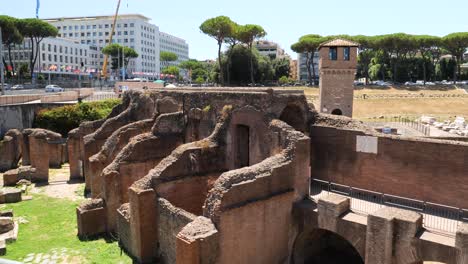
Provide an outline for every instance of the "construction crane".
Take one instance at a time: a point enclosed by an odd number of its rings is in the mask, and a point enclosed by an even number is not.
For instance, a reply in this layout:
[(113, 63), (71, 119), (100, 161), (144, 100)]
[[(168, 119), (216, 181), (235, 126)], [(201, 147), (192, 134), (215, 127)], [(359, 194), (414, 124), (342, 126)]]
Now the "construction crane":
[[(113, 21), (112, 29), (110, 33), (109, 42), (109, 44), (112, 44), (113, 36), (115, 29), (118, 15), (121, 2), (121, 0), (118, 0), (118, 2), (116, 12)], [(105, 79), (107, 79), (107, 73), (108, 57), (110, 57), (106, 54), (104, 59), (102, 71), (101, 77), (102, 77)]]

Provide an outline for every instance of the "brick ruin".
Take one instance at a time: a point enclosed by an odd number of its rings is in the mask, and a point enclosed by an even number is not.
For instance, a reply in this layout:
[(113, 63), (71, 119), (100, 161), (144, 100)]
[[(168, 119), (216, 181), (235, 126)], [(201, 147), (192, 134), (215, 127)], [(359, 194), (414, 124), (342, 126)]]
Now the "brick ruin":
[[(420, 138), (409, 138), (382, 134), (350, 118), (317, 113), (313, 106), (308, 104), (302, 91), (290, 91), (265, 88), (203, 88), (205, 89), (156, 90), (145, 92), (132, 91), (125, 93), (123, 100), (106, 119), (84, 123), (70, 133), (66, 145), (58, 134), (40, 129), (8, 132), (1, 144), (2, 164), (6, 164), (5, 182), (13, 185), (20, 179), (29, 177), (37, 181), (48, 181), (48, 168), (69, 161), (71, 179), (83, 180), (91, 197), (77, 208), (78, 236), (85, 239), (108, 233), (116, 234), (122, 248), (139, 263), (331, 263), (330, 256), (345, 255), (349, 263), (418, 263), (432, 261), (461, 264), (468, 258), (468, 226), (461, 224), (456, 235), (441, 240), (423, 226), (421, 214), (399, 209), (384, 208), (366, 217), (351, 211), (350, 199), (331, 196), (316, 201), (311, 199), (310, 180), (318, 180), (460, 208), (468, 208), (464, 195), (468, 190), (468, 143)], [(21, 158), (22, 166), (15, 168)]]
[[(340, 199), (337, 215), (328, 209), (316, 213), (317, 205), (309, 197), (310, 177), (385, 193), (467, 208), (466, 202), (461, 194), (466, 187), (468, 143), (402, 137), (381, 134), (359, 122), (345, 117), (317, 113), (306, 101), (303, 92), (266, 89), (206, 89), (201, 90), (191, 89), (126, 93), (123, 104), (106, 120), (82, 124), (74, 136), (77, 143), (69, 144), (69, 157), (77, 157), (82, 165), (86, 182), (93, 199), (87, 201), (77, 208), (79, 237), (86, 238), (105, 233), (116, 234), (122, 247), (139, 263), (276, 263), (303, 263), (308, 257), (311, 240), (309, 236), (332, 241), (333, 235), (327, 232), (341, 233), (329, 224), (350, 209)], [(355, 236), (346, 232), (338, 237), (346, 239), (359, 250), (356, 259), (379, 258), (371, 255), (373, 243), (366, 244), (366, 229), (375, 227), (362, 225), (357, 227)], [(442, 251), (464, 255), (465, 248), (461, 246)], [(322, 231), (313, 234), (305, 225)], [(408, 234), (408, 239), (420, 239), (414, 234)], [(460, 263), (455, 256), (448, 263)], [(461, 191), (454, 193), (455, 184)], [(404, 211), (391, 214), (407, 215)], [(360, 239), (360, 244), (353, 243), (354, 239)], [(453, 153), (449, 159), (445, 152)], [(422, 228), (417, 219), (417, 228)]]
[[(84, 238), (107, 232), (117, 233), (122, 246), (140, 262), (149, 262), (158, 259), (166, 263), (182, 263), (188, 252), (207, 255), (198, 258), (214, 258), (219, 254), (221, 259), (239, 259), (240, 264), (257, 255), (259, 248), (254, 245), (264, 244), (263, 250), (270, 260), (283, 258), (294, 232), (292, 217), (281, 217), (273, 224), (266, 220), (279, 212), (275, 205), (280, 205), (282, 213), (287, 214), (294, 203), (305, 198), (308, 192), (310, 142), (304, 132), (313, 116), (302, 92), (290, 91), (239, 89), (209, 89), (202, 91), (165, 91), (146, 93), (131, 92), (126, 95), (119, 112), (100, 124), (96, 131), (79, 135), (84, 126), (93, 127), (87, 122), (72, 134), (76, 141), (68, 147), (75, 146), (74, 151), (69, 151), (69, 157), (83, 157), (76, 164), (82, 162), (87, 186), (93, 198), (77, 208), (79, 235)], [(251, 238), (257, 227), (239, 232), (242, 223), (237, 220), (239, 212), (245, 215), (245, 221), (265, 219), (260, 225), (262, 231)], [(244, 256), (234, 253), (239, 241), (245, 241), (249, 236), (252, 244), (246, 243), (243, 249), (250, 252)], [(277, 240), (265, 244), (262, 238), (265, 232), (277, 233)], [(200, 238), (210, 246), (205, 252), (198, 252)], [(226, 248), (222, 251), (218, 243), (226, 244)], [(206, 231), (198, 235), (197, 229)]]
[(66, 139), (63, 139), (61, 135), (57, 133), (43, 129), (26, 129), (21, 132), (15, 129), (7, 132), (0, 146), (0, 158), (2, 166), (3, 176), (5, 186), (15, 186), (18, 181), (25, 179), (34, 182), (48, 183), (49, 179), (49, 168), (60, 168), (62, 164), (68, 162), (68, 157), (66, 149)]

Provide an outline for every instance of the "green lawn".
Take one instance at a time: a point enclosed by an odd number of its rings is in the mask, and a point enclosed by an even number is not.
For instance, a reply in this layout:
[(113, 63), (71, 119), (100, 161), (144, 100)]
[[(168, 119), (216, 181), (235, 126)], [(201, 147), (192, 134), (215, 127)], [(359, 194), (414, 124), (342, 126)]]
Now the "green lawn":
[(18, 240), (11, 244), (7, 245), (7, 255), (3, 257), (11, 260), (24, 261), (26, 259), (39, 256), (54, 256), (58, 263), (132, 263), (131, 259), (123, 253), (122, 256), (117, 242), (107, 242), (103, 239), (84, 242), (80, 241), (76, 236), (77, 232), (76, 217), (75, 209), (78, 203), (67, 199), (59, 199), (51, 198), (41, 194), (35, 194), (32, 201), (24, 201), (20, 203), (7, 205), (4, 209), (13, 209), (15, 218), (25, 219), (28, 222), (20, 224), (19, 231)]

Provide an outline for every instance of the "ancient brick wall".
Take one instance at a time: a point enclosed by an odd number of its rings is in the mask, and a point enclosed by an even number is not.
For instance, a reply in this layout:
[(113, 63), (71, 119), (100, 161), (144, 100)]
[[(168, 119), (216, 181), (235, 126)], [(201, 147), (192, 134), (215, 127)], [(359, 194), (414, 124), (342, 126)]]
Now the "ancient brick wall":
[(312, 126), (310, 134), (311, 140), (311, 174), (313, 178), (330, 181), (337, 183), (388, 194), (458, 207), (468, 208), (468, 201), (460, 194), (468, 192), (468, 144), (444, 141), (402, 138), (387, 136), (368, 136), (362, 131), (345, 130), (329, 127)]

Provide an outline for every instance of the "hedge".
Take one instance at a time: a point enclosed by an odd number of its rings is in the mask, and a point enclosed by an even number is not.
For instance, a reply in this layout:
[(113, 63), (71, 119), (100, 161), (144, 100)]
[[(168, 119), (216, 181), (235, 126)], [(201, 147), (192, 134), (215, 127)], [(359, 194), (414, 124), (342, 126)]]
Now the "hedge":
[(47, 129), (59, 133), (64, 137), (67, 137), (68, 132), (78, 127), (83, 121), (92, 121), (101, 119), (107, 117), (115, 106), (121, 103), (121, 99), (111, 99), (97, 102), (82, 103), (54, 108), (41, 110), (36, 116), (32, 127)]

